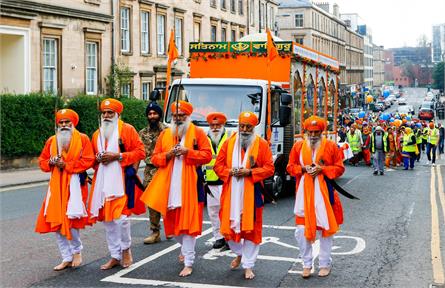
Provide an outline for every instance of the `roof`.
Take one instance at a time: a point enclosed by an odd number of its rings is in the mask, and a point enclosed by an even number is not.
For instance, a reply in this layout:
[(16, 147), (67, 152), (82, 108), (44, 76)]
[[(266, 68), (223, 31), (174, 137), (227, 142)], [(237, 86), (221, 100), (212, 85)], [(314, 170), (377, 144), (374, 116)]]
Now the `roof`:
[(309, 0), (279, 0), (279, 8), (286, 8), (303, 7), (312, 7), (312, 2)]

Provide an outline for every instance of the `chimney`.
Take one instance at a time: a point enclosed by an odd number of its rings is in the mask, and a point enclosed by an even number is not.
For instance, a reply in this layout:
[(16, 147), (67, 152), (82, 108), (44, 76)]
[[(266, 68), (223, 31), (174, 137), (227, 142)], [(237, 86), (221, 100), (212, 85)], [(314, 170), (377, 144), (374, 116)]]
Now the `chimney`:
[(328, 13), (330, 13), (329, 9), (330, 7), (330, 6), (329, 2), (322, 2), (318, 3), (315, 3), (316, 7), (317, 6)]
[(335, 3), (333, 5), (333, 15), (338, 18), (340, 17), (339, 14), (339, 5)]

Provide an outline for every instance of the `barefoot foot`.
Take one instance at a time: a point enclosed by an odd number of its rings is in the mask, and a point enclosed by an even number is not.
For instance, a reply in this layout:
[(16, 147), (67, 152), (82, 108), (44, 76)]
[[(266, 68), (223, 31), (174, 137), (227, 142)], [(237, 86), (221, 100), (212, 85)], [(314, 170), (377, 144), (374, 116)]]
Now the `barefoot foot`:
[(72, 266), (72, 262), (63, 262), (53, 268), (55, 272), (56, 271), (61, 271), (67, 268)]
[(79, 267), (82, 263), (82, 258), (81, 253), (75, 253), (77, 254), (73, 254), (72, 267)]
[(104, 264), (100, 267), (102, 271), (103, 270), (108, 270), (118, 265), (120, 265), (120, 261), (114, 258), (111, 258), (108, 262)]
[(122, 264), (121, 264), (123, 268), (126, 268), (130, 266), (133, 262), (132, 254), (130, 248), (127, 249), (122, 251)]
[(255, 275), (252, 270), (253, 269), (248, 268), (246, 269), (245, 270), (245, 279), (250, 280), (254, 278), (255, 276)]
[(184, 262), (185, 257), (181, 254), (178, 255), (178, 260), (180, 264), (183, 264)]
[(186, 277), (192, 274), (193, 269), (191, 268), (193, 267), (185, 266), (181, 272), (179, 274), (180, 277)]
[(241, 256), (238, 256), (234, 259), (233, 259), (230, 265), (230, 267), (232, 270), (238, 268), (241, 262)]

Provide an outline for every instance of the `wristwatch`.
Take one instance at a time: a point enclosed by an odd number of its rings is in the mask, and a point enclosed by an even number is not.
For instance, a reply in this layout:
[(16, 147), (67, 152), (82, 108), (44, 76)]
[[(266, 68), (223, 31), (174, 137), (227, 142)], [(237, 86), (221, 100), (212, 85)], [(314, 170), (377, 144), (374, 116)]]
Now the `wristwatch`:
[(120, 163), (123, 159), (122, 153), (119, 153), (119, 157), (118, 160)]

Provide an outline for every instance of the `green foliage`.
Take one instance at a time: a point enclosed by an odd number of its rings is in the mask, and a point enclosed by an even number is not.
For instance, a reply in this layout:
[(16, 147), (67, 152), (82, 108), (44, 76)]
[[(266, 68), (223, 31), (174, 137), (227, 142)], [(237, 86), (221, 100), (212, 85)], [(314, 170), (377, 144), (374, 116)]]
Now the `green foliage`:
[(106, 91), (107, 95), (111, 95), (113, 97), (121, 97), (121, 85), (130, 83), (134, 73), (130, 69), (129, 67), (122, 63), (118, 63), (111, 66), (111, 70), (109, 74), (105, 77), (106, 85)]
[[(82, 95), (67, 99), (38, 93), (33, 93), (25, 95), (4, 94), (0, 95), (1, 119), (1, 157), (8, 157), (38, 156), (43, 148), (46, 140), (54, 133), (54, 113), (56, 101), (58, 108), (68, 108), (72, 109), (78, 113), (80, 120), (77, 129), (91, 137), (93, 133), (99, 126), (99, 113), (96, 96)], [(120, 99), (124, 105), (124, 110), (122, 114), (122, 120), (134, 126), (138, 131), (147, 125), (145, 114), (146, 101), (135, 99)], [(104, 99), (100, 97), (100, 101)]]
[(48, 137), (54, 134), (54, 113), (56, 101), (59, 107), (62, 107), (61, 99), (54, 96), (36, 93), (32, 93), (27, 95), (4, 94), (0, 95), (1, 119), (1, 157), (29, 156), (34, 156), (39, 155)]
[(441, 63), (436, 64), (433, 71), (433, 88), (436, 89), (444, 89), (444, 75), (445, 71), (444, 62), (439, 62)]

